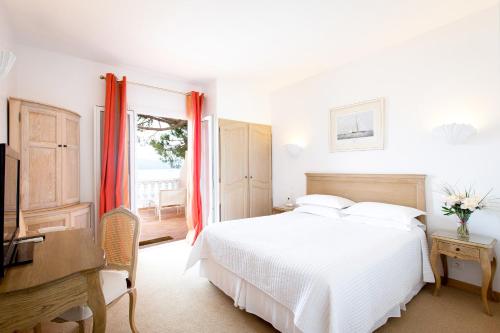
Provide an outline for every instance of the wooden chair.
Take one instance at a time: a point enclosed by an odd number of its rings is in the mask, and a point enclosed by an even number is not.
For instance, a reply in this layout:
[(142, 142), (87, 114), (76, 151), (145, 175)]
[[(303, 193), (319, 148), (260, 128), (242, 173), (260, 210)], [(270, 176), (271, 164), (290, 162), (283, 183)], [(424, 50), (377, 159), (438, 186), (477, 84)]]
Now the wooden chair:
[[(106, 257), (106, 268), (100, 272), (102, 288), (106, 304), (108, 308), (114, 304), (126, 294), (129, 294), (129, 319), (130, 327), (133, 333), (137, 333), (138, 330), (135, 324), (135, 316), (136, 294), (135, 283), (140, 227), (139, 218), (126, 208), (120, 207), (109, 212), (103, 215), (101, 219), (101, 245), (104, 250)], [(73, 321), (78, 323), (80, 333), (85, 333), (86, 322), (91, 318), (92, 314), (91, 310), (86, 306), (77, 306), (67, 311), (53, 321), (60, 322), (64, 322)]]

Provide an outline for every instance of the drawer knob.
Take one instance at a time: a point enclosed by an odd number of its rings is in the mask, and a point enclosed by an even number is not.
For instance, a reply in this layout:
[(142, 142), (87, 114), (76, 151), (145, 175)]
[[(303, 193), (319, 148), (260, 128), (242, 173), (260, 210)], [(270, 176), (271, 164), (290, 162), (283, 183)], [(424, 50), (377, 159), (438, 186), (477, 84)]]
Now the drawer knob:
[(460, 250), (460, 248), (456, 248), (456, 251), (459, 252)]

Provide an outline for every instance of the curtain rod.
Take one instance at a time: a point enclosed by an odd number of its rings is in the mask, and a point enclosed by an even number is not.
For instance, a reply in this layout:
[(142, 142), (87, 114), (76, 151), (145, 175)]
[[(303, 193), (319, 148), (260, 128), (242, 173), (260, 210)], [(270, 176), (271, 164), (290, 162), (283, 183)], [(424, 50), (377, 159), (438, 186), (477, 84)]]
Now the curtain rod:
[[(130, 84), (146, 87), (148, 88), (160, 90), (172, 93), (184, 95), (185, 96), (190, 95), (190, 93), (187, 93), (170, 89), (159, 87), (142, 83), (131, 81), (127, 80), (127, 83)], [(103, 75), (102, 74), (99, 78), (103, 80), (107, 78)]]

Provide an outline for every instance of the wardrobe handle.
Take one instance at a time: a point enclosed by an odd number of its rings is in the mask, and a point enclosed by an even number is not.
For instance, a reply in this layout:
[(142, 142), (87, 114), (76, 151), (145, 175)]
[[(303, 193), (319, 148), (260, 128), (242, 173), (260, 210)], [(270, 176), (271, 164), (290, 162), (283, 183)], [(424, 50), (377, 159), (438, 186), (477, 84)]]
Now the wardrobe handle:
[(250, 179), (253, 179), (253, 176), (250, 176)]
[(66, 148), (67, 146), (68, 145), (64, 145), (62, 146)]
[(249, 178), (247, 177), (249, 176), (245, 176), (245, 179)]
[(62, 147), (61, 143), (60, 145), (59, 143), (58, 147)]

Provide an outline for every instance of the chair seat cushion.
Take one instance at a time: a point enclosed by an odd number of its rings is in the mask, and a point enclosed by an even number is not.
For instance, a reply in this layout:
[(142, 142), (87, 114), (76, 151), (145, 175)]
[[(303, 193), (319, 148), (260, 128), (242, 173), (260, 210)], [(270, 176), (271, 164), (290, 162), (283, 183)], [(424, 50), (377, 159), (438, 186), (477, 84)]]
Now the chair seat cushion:
[[(102, 289), (106, 305), (110, 304), (113, 301), (127, 292), (127, 283), (128, 273), (127, 271), (109, 270), (102, 270), (100, 273), (100, 277)], [(84, 320), (89, 318), (93, 315), (91, 309), (86, 305), (79, 305), (68, 310), (57, 318), (69, 322)]]

